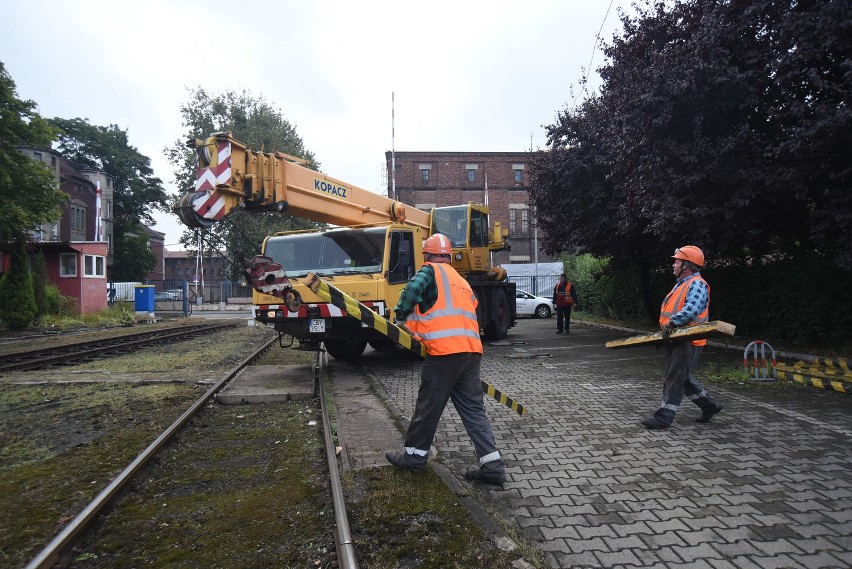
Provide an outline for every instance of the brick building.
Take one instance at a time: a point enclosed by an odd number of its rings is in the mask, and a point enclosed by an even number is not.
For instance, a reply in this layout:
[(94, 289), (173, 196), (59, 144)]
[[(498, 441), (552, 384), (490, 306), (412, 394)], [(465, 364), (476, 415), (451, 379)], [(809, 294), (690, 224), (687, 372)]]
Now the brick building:
[(164, 279), (169, 280), (195, 282), (195, 277), (198, 273), (198, 281), (203, 280), (206, 285), (217, 285), (229, 280), (227, 272), (227, 264), (222, 254), (216, 253), (204, 255), (201, 263), (197, 263), (195, 251), (190, 252), (185, 250), (175, 251), (166, 250), (164, 254)]
[[(402, 202), (424, 210), (436, 207), (471, 203), (485, 203), (486, 180), (491, 226), (496, 221), (509, 230), (510, 251), (502, 251), (494, 254), (494, 262), (498, 264), (519, 263), (532, 263), (536, 261), (535, 247), (536, 241), (535, 225), (525, 184), (528, 176), (530, 153), (526, 152), (395, 152), (393, 157), (396, 169), (395, 184), (396, 196), (393, 192), (393, 176), (388, 175), (388, 195)], [(536, 259), (541, 263), (556, 260), (539, 251)], [(392, 152), (386, 152), (387, 171), (391, 172)]]
[[(69, 196), (69, 204), (63, 211), (60, 219), (55, 223), (44, 225), (31, 233), (31, 237), (34, 242), (69, 242), (102, 241), (107, 242), (106, 270), (108, 275), (114, 263), (113, 234), (113, 179), (102, 171), (71, 162), (55, 151), (49, 148), (34, 146), (21, 145), (16, 147), (19, 152), (34, 160), (41, 162), (53, 172), (60, 190)], [(98, 189), (101, 195), (98, 203)]]

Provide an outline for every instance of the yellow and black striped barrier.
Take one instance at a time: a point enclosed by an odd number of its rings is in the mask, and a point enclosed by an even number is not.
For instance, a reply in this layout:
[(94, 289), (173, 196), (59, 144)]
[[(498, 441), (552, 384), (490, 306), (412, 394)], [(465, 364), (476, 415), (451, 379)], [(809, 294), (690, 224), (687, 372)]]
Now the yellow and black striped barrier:
[(484, 393), (491, 398), (503, 405), (511, 409), (522, 416), (525, 414), (526, 410), (525, 406), (504, 394), (488, 383), (484, 381), (481, 381), (481, 385)]
[(852, 393), (852, 373), (845, 358), (816, 358), (813, 362), (798, 361), (789, 366), (782, 363), (778, 365), (777, 372), (779, 378), (822, 389), (831, 389), (838, 392), (847, 393)]
[[(401, 328), (329, 283), (314, 273), (309, 273), (306, 278), (306, 284), (310, 290), (325, 301), (346, 312), (348, 316), (355, 318), (385, 336), (398, 345), (423, 357), (426, 355), (425, 345), (405, 329)], [(481, 381), (482, 389), (485, 394), (496, 401), (523, 416), (526, 411), (526, 407), (503, 393), (485, 381)]]

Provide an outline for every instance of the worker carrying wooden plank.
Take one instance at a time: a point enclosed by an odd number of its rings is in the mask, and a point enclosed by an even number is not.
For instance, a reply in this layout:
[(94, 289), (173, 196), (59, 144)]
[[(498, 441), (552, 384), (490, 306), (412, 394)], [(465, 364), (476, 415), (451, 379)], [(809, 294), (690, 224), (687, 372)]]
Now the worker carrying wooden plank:
[(661, 405), (652, 415), (641, 422), (648, 429), (665, 429), (671, 427), (684, 395), (700, 408), (702, 413), (696, 421), (700, 423), (709, 423), (712, 417), (723, 409), (723, 405), (715, 400), (693, 375), (707, 337), (726, 329), (733, 333), (733, 327), (727, 323), (723, 326), (709, 325), (710, 287), (700, 274), (700, 270), (704, 265), (704, 252), (694, 245), (686, 245), (675, 250), (672, 267), (677, 282), (662, 303), (659, 321), (661, 332), (642, 339), (627, 339), (633, 345), (651, 344), (664, 341), (666, 352), (666, 366)]

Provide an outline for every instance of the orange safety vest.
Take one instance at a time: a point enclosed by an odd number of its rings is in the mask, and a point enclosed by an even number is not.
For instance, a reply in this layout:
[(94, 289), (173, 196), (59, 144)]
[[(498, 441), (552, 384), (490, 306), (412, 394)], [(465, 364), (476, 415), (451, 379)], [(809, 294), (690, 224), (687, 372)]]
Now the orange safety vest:
[(468, 282), (456, 272), (452, 266), (447, 264), (425, 262), (433, 268), (438, 292), (437, 302), (425, 312), (421, 312), (419, 306), (407, 317), (407, 327), (423, 339), (428, 355), (437, 356), (466, 352), (483, 353), (476, 310), (478, 302)]
[[(659, 321), (661, 328), (666, 326), (672, 317), (680, 311), (684, 306), (688, 291), (690, 285), (695, 278), (707, 285), (708, 297), (707, 305), (704, 310), (684, 326), (694, 326), (698, 324), (707, 322), (709, 319), (709, 301), (710, 289), (709, 284), (697, 273), (695, 273), (682, 282), (675, 285), (671, 292), (666, 296), (662, 304)], [(691, 341), (694, 346), (703, 346), (707, 343), (706, 339)]]
[(573, 285), (571, 281), (566, 281), (565, 285), (561, 293), (560, 290), (560, 283), (556, 284), (554, 291), (556, 299), (556, 305), (562, 307), (571, 307), (574, 302), (573, 297), (569, 294)]

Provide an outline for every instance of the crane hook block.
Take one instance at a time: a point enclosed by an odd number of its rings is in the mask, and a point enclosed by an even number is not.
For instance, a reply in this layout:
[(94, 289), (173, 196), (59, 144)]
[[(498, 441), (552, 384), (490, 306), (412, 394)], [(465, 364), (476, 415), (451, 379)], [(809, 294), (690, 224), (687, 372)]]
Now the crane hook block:
[(261, 293), (270, 295), (281, 298), (294, 296), (285, 294), (292, 291), (292, 285), (287, 276), (282, 266), (271, 258), (261, 255), (257, 255), (248, 261), (244, 270), (246, 277), (254, 289)]

